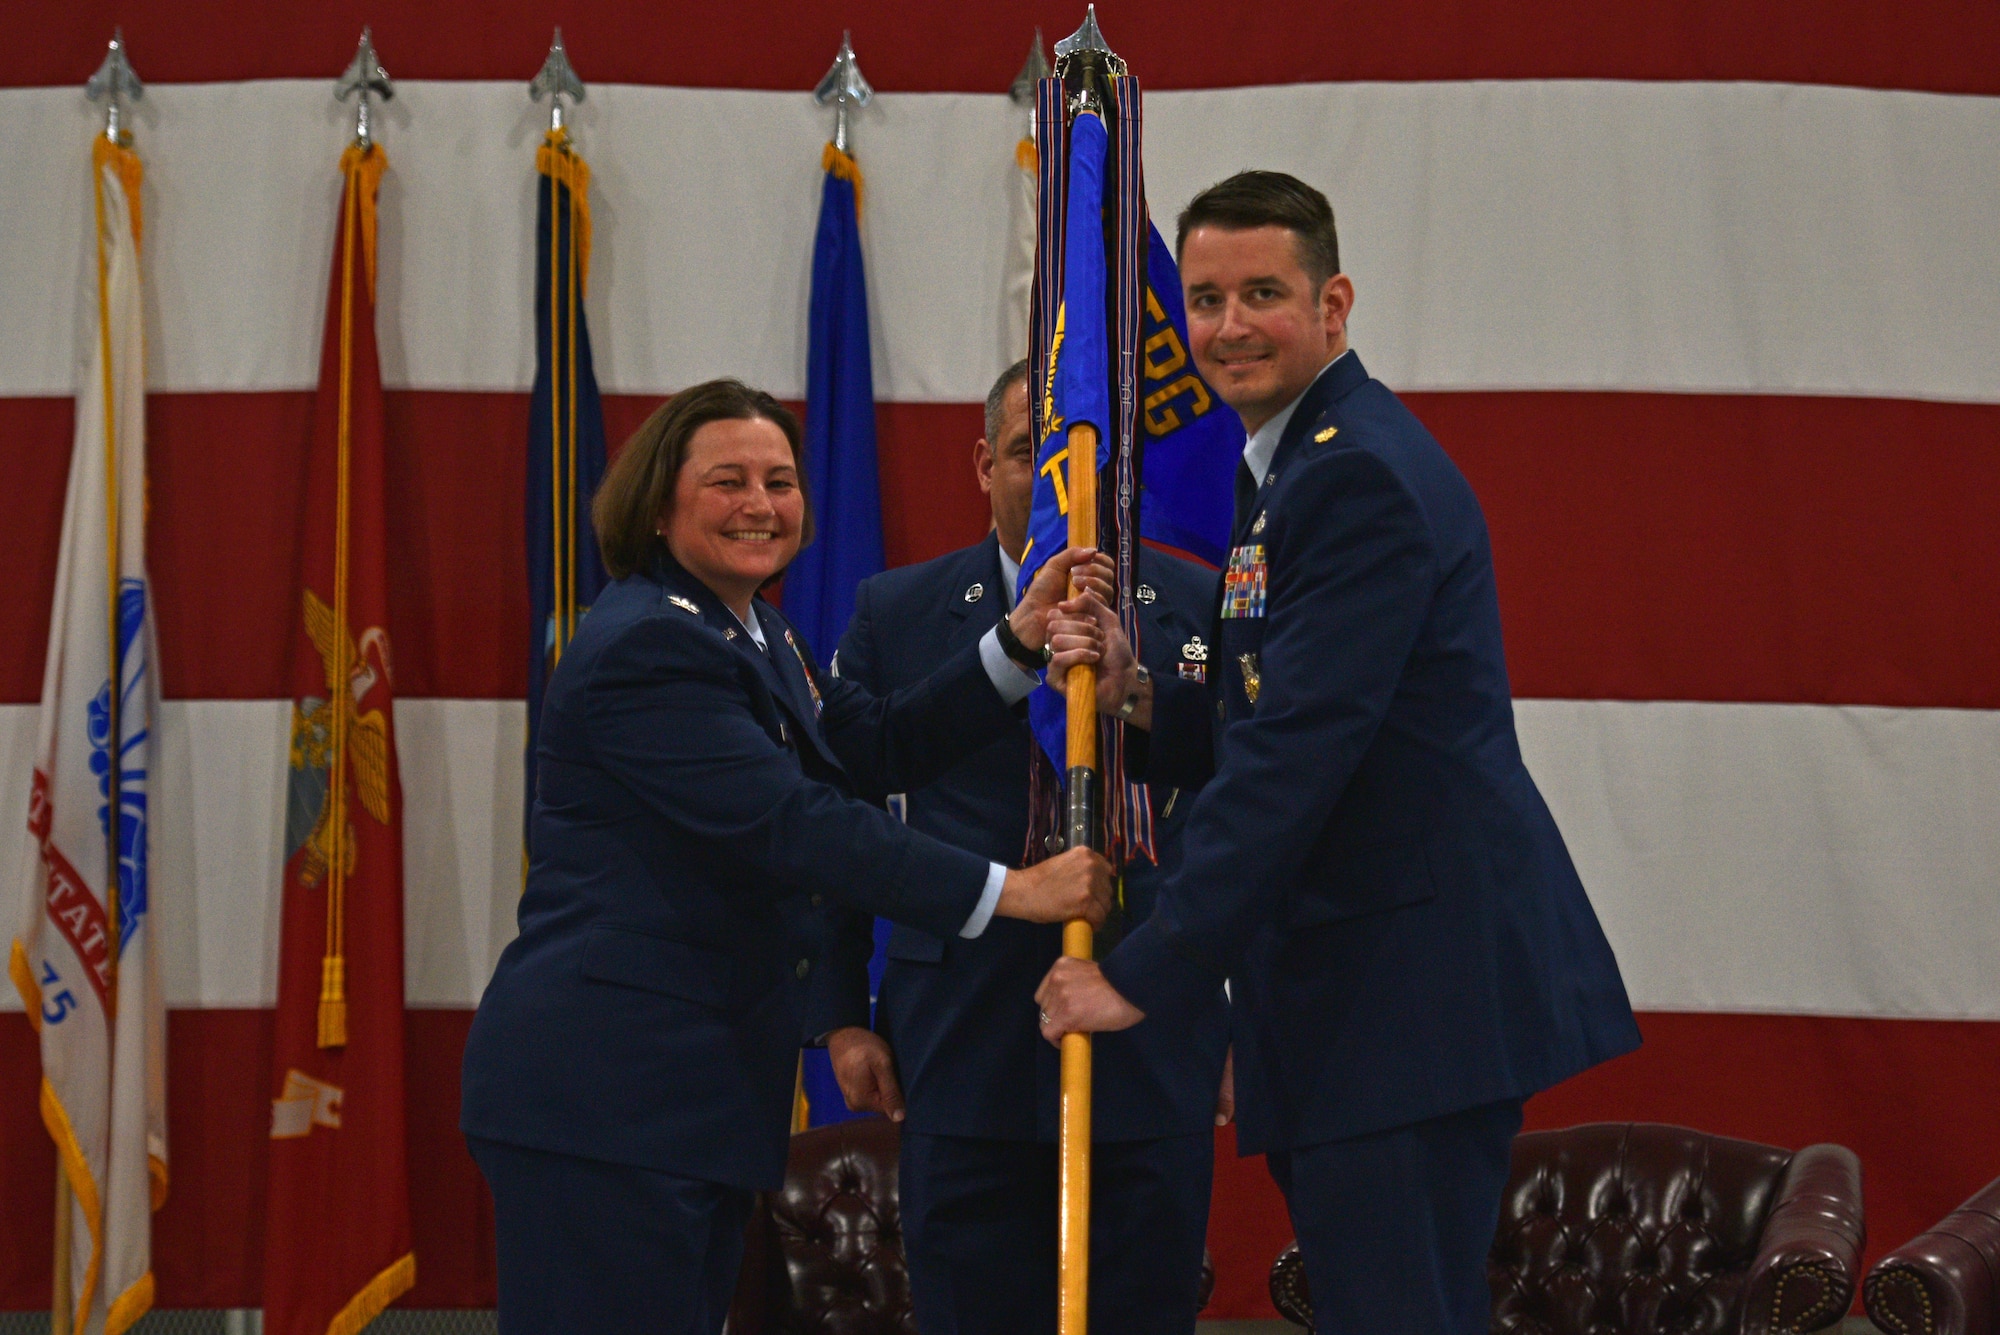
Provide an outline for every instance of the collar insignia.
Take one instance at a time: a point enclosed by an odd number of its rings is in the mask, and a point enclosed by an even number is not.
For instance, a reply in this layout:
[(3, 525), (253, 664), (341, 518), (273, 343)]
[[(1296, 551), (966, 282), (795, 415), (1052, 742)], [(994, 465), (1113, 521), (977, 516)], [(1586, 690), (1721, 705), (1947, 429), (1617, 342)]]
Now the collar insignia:
[(1140, 583), (1135, 590), (1135, 597), (1140, 603), (1151, 604), (1156, 601), (1157, 595), (1153, 587), (1145, 583)]
[(1315, 434), (1313, 439), (1317, 443), (1324, 443), (1332, 439), (1337, 433), (1337, 428), (1333, 427), (1328, 427)]
[(966, 589), (963, 596), (966, 603), (975, 603), (981, 600), (984, 594), (983, 583), (975, 582)]
[(700, 616), (701, 612), (699, 607), (694, 601), (679, 594), (668, 594), (668, 601), (676, 607), (693, 615)]
[(738, 637), (738, 631), (733, 627), (725, 628), (725, 639), (732, 641)]
[(1207, 662), (1209, 647), (1204, 643), (1199, 635), (1194, 635), (1190, 641), (1182, 646), (1181, 651), (1183, 659), (1192, 662)]

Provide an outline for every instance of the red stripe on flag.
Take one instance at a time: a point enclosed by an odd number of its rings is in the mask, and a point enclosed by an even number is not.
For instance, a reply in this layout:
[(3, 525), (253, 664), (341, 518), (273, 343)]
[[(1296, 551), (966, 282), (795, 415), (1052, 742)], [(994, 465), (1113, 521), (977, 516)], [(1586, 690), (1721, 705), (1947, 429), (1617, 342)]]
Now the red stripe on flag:
[[(2000, 1104), (2000, 1024), (1744, 1015), (1642, 1014), (1645, 1047), (1531, 1101), (1527, 1125), (1539, 1128), (1593, 1121), (1658, 1120), (1787, 1147), (1828, 1140), (1854, 1149), (1863, 1160), (1871, 1260), (1927, 1227), (2000, 1171), (1990, 1112)], [(270, 1111), (265, 1081), (272, 1035), (272, 1011), (180, 1009), (169, 1014), (169, 1120), (175, 1157), (174, 1190), (154, 1229), (160, 1307), (247, 1307), (261, 1302), (262, 1207)], [(460, 1060), (471, 1011), (408, 1011), (405, 1019), (411, 1195), (419, 1280), (404, 1306), (491, 1306), (494, 1289), (490, 1199), (457, 1129)], [(38, 1047), (24, 1015), (0, 1013), (0, 1234), (17, 1244), (0, 1249), (0, 1310), (46, 1307), (50, 1274), (48, 1192), (55, 1161), (36, 1109)], [(1209, 1242), (1219, 1273), (1209, 1317), (1271, 1316), (1265, 1286), (1269, 1264), (1292, 1232), (1261, 1159), (1235, 1158), (1233, 1131), (1220, 1132)]]
[[(1770, 0), (1754, 5), (1694, 0), (1665, 5), (1596, 6), (1581, 0), (1421, 0), (1411, 5), (1281, 3), (1220, 9), (1190, 0), (1158, 0), (1144, 9), (1106, 17), (1107, 36), (1150, 90), (1310, 81), (1571, 78), (1785, 81), (1984, 94), (2000, 93), (2000, 11), (1985, 0), (1929, 0), (1891, 7), (1862, 0)], [(1076, 22), (1075, 8), (1034, 13), (1006, 6), (911, 6), (891, 0), (857, 0), (803, 23), (795, 6), (769, 0), (724, 7), (662, 9), (625, 0), (585, 0), (562, 9), (566, 46), (591, 82), (803, 90), (823, 75), (839, 29), (848, 27), (872, 82), (883, 91), (1002, 92), (1019, 69), (1034, 21), (1053, 39)], [(193, 6), (171, 0), (87, 0), (10, 59), (0, 85), (75, 85), (102, 59), (105, 36), (120, 22), (144, 77), (161, 82), (328, 77), (353, 55), (358, 20), (350, 8), (208, 0)], [(547, 52), (549, 10), (526, 0), (500, 0), (484, 6), (425, 4), (374, 15), (376, 47), (398, 78), (528, 80)]]
[[(1409, 400), (1473, 481), (1492, 528), (1513, 686), (1520, 696), (2000, 708), (2000, 532), (1985, 507), (2000, 490), (2000, 406), (1793, 397), (1572, 393), (1411, 394)], [(153, 562), (166, 694), (180, 698), (282, 698), (299, 536), (299, 499), (310, 394), (156, 394), (149, 399)], [(404, 391), (387, 394), (392, 618), (397, 629), (399, 694), (466, 698), (524, 697), (526, 598), (522, 540), (526, 395)], [(0, 490), (0, 517), (26, 569), (0, 608), (0, 701), (38, 699), (70, 431), (66, 401), (0, 398), (0, 466), (19, 461), (19, 485)], [(880, 404), (877, 416), (886, 547), (891, 565), (925, 559), (978, 539), (989, 522), (969, 461), (981, 424), (978, 404)], [(607, 396), (604, 409), (614, 451), (658, 401), (654, 396)]]

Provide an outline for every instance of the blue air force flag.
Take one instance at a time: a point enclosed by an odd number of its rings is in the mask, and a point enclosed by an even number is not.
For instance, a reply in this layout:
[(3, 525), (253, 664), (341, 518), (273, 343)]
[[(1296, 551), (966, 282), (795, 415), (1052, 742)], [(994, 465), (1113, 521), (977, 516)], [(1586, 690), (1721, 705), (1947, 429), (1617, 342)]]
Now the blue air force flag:
[(584, 306), (590, 256), (589, 169), (562, 130), (550, 130), (537, 154), (536, 369), (530, 404), (526, 499), (526, 548), (530, 603), (529, 671), (525, 806), (532, 814), (537, 782), (536, 751), (542, 702), (547, 683), (578, 624), (607, 582), (590, 515), (590, 503), (606, 467), (606, 437)]
[(882, 569), (884, 561), (865, 274), (858, 222), (860, 171), (853, 157), (828, 144), (823, 155), (824, 176), (811, 279), (804, 469), (815, 512), (816, 540), (800, 552), (785, 574), (783, 608), (826, 667), (852, 614), (858, 582)]

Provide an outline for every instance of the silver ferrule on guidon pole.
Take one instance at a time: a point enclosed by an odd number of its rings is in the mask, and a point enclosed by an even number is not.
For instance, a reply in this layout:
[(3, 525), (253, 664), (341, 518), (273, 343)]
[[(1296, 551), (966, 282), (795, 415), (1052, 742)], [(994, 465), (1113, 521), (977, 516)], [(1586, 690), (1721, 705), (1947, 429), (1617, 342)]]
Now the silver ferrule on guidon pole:
[(567, 56), (560, 27), (554, 29), (553, 44), (542, 67), (529, 86), (529, 97), (538, 102), (546, 98), (551, 102), (549, 130), (552, 134), (565, 130), (565, 115), (564, 98), (568, 98), (572, 105), (586, 99), (586, 89)]
[(357, 101), (354, 141), (364, 148), (371, 146), (370, 97), (378, 97), (385, 101), (393, 99), (395, 95), (393, 83), (375, 54), (370, 28), (364, 27), (356, 54), (336, 84), (336, 98), (342, 102), (353, 96)]
[(1037, 134), (1037, 87), (1040, 80), (1049, 76), (1051, 69), (1043, 49), (1043, 34), (1038, 25), (1034, 31), (1033, 43), (1022, 68), (1010, 86), (1008, 92), (1011, 101), (1026, 108), (1028, 115), (1027, 138), (1034, 142)]
[(835, 148), (842, 153), (850, 152), (850, 108), (866, 107), (873, 100), (874, 90), (861, 73), (851, 43), (851, 33), (844, 31), (840, 49), (832, 66), (814, 90), (813, 96), (817, 105), (835, 107), (835, 127), (832, 141)]
[(85, 94), (90, 100), (105, 102), (105, 137), (113, 143), (123, 143), (129, 135), (123, 125), (125, 100), (138, 101), (144, 97), (144, 87), (129, 61), (124, 46), (121, 28), (115, 28), (105, 58), (86, 84)]

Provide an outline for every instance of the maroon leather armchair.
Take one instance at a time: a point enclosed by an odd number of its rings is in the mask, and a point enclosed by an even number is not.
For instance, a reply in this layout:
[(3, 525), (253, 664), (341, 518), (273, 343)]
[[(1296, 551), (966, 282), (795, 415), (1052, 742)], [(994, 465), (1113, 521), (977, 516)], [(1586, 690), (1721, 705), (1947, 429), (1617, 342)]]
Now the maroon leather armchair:
[[(916, 1335), (902, 1244), (898, 1186), (898, 1127), (884, 1119), (868, 1118), (815, 1129), (792, 1137), (785, 1185), (779, 1192), (760, 1194), (748, 1228), (744, 1264), (724, 1335)], [(1205, 1255), (1200, 1293), (1205, 1306), (1215, 1278)]]
[(1994, 1180), (1931, 1229), (1883, 1256), (1869, 1273), (1862, 1291), (1868, 1318), (1886, 1335), (2000, 1335), (2000, 1179)]
[[(1494, 1335), (1790, 1335), (1837, 1326), (1850, 1308), (1859, 1274), (1864, 1234), (1859, 1160), (1843, 1147), (1823, 1143), (1795, 1152), (1658, 1124), (1597, 1124), (1518, 1136), (1488, 1269)], [(1295, 1324), (1310, 1328), (1312, 1305), (1295, 1244), (1279, 1256), (1270, 1280), (1273, 1302)]]

